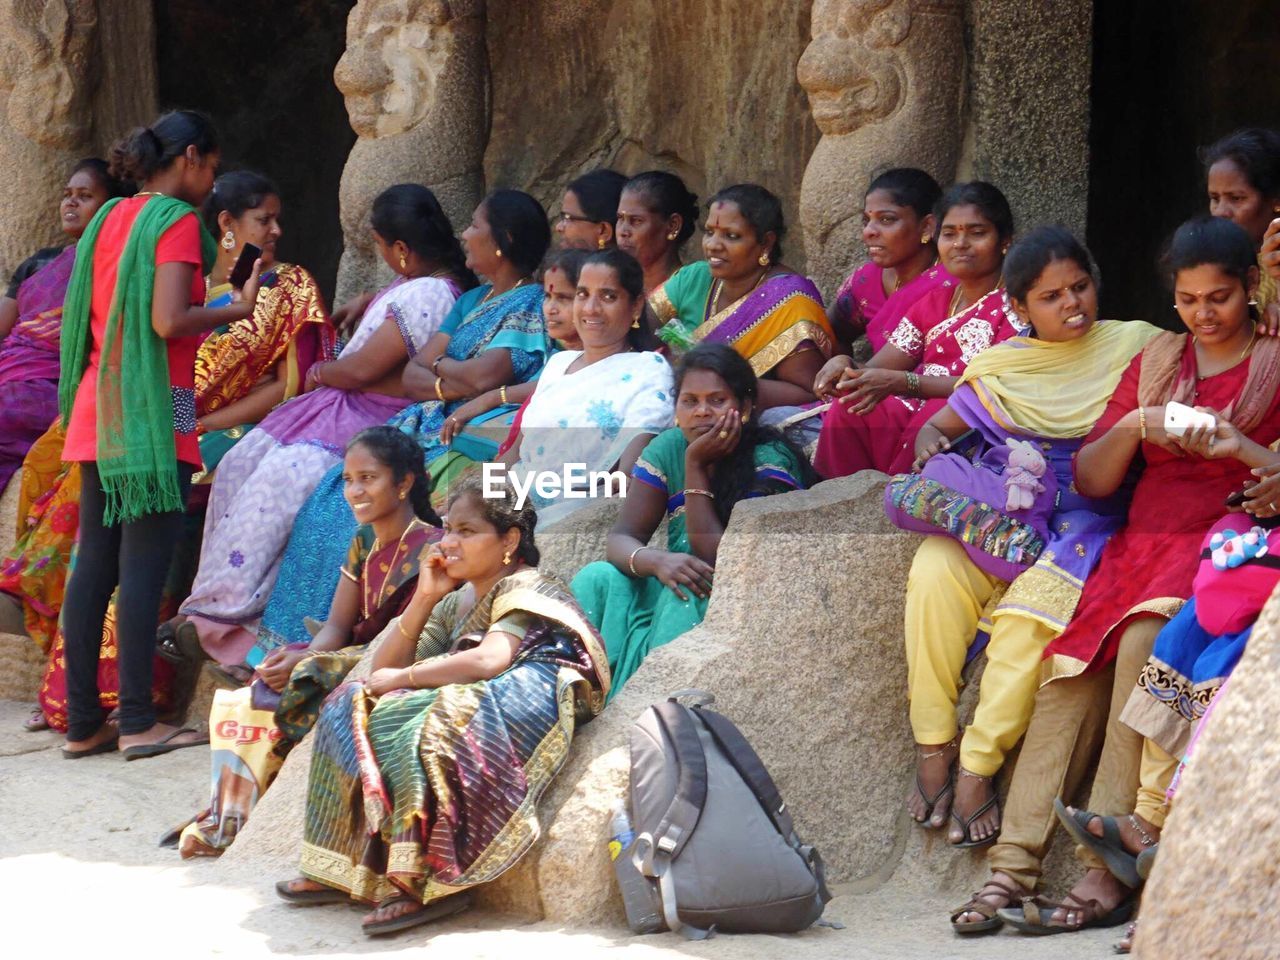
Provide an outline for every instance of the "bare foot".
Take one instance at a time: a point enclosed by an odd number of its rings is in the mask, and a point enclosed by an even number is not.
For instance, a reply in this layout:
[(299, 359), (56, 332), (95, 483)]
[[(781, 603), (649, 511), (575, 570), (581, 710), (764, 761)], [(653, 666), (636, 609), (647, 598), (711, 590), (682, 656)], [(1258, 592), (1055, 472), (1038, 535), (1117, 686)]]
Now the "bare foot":
[[(996, 797), (992, 778), (973, 774), (961, 767), (956, 780), (953, 808), (954, 814), (948, 836), (949, 842), (956, 844), (968, 841), (981, 842), (998, 834), (1001, 824), (999, 806), (993, 802), (969, 825), (967, 839), (962, 824)], [(959, 817), (960, 823), (956, 822), (955, 817)]]
[[(1085, 901), (1094, 900), (1098, 902), (1098, 915), (1106, 914), (1113, 910), (1130, 895), (1131, 891), (1105, 869), (1089, 869), (1082, 878), (1072, 889), (1071, 893), (1080, 900)], [(1054, 911), (1050, 919), (1052, 924), (1065, 926), (1072, 929), (1080, 927), (1086, 918), (1083, 910), (1063, 907)]]
[(32, 711), (23, 724), (23, 729), (29, 732), (37, 732), (48, 730), (50, 726), (42, 708), (38, 704), (32, 708)]
[[(169, 724), (156, 723), (149, 729), (140, 733), (127, 735), (119, 735), (119, 745), (122, 751), (133, 746), (154, 744), (180, 728)], [(177, 745), (198, 742), (204, 737), (195, 731), (182, 734), (167, 742)]]
[(335, 889), (326, 885), (316, 882), (304, 877), (300, 877), (287, 881), (280, 885), (284, 889), (291, 893), (320, 892)]
[[(1032, 893), (1007, 874), (996, 870), (985, 886), (974, 896), (974, 900), (982, 901), (997, 909), (1013, 906), (1021, 899), (1017, 896), (1010, 896), (1002, 887), (1021, 892), (1023, 896), (1028, 896)], [(975, 911), (968, 911), (957, 916), (954, 922), (959, 925), (980, 922), (988, 918)]]
[(395, 919), (414, 913), (423, 911), (426, 907), (418, 901), (405, 897), (397, 897), (381, 904), (373, 911), (362, 917), (362, 927)]
[[(1161, 829), (1136, 814), (1115, 818), (1122, 845), (1126, 851), (1135, 855), (1159, 842)], [(1092, 834), (1100, 838), (1104, 838), (1103, 822), (1100, 816), (1094, 815), (1085, 828)], [(1067, 807), (1068, 812), (1073, 815), (1077, 812), (1077, 808)]]
[(906, 802), (909, 813), (916, 822), (935, 828), (943, 826), (947, 821), (951, 806), (951, 769), (960, 749), (954, 738), (946, 743), (931, 745), (917, 744), (917, 764), (916, 779), (909, 791)]
[(114, 721), (108, 720), (91, 736), (82, 740), (66, 740), (63, 749), (69, 753), (77, 753), (89, 751), (104, 744), (117, 740), (119, 736), (117, 727)]

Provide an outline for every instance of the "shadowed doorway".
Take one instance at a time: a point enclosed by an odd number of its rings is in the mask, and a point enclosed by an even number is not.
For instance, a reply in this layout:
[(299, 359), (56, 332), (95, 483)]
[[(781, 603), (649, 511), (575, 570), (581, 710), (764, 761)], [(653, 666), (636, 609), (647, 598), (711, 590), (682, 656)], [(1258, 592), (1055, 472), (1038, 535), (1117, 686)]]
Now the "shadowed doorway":
[(284, 233), (279, 245), (279, 259), (303, 265), (314, 274), (330, 304), (343, 243), (338, 214), (338, 186), (355, 135), (348, 124), (343, 98), (333, 83), (333, 70), (345, 47), (346, 20), (355, 0), (238, 0), (234, 3), (212, 3), (207, 0), (155, 0), (155, 15), (159, 98), (162, 109), (192, 107), (211, 114), (222, 138), (222, 169), (252, 169), (270, 176), (282, 191)]
[(1171, 329), (1182, 329), (1171, 306), (1172, 297), (1155, 267), (1162, 245), (1176, 227), (1190, 216), (1208, 212), (1204, 176), (1196, 151), (1240, 126), (1280, 126), (1280, 85), (1270, 82), (1280, 48), (1280, 21), (1272, 0), (1241, 0), (1230, 5), (1203, 0), (1136, 0), (1126, 3), (1098, 2), (1094, 3), (1094, 42), (1091, 123), (1088, 241), (1103, 275), (1102, 314), (1109, 317), (1150, 320)]

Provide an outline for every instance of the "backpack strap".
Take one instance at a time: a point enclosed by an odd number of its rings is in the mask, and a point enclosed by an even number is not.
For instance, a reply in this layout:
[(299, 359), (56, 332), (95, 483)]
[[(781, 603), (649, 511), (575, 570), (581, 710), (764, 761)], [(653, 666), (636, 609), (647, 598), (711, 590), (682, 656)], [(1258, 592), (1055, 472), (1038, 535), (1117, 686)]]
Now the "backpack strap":
[(753, 793), (779, 833), (803, 859), (818, 883), (820, 897), (824, 904), (830, 901), (831, 895), (826, 885), (824, 864), (816, 848), (801, 841), (794, 828), (793, 820), (772, 778), (754, 749), (734, 724), (721, 714), (697, 708), (694, 713), (710, 733), (714, 741)]
[(631, 860), (641, 874), (657, 881), (665, 922), (670, 930), (683, 932), (687, 938), (695, 940), (706, 939), (712, 932), (684, 925), (679, 918), (670, 866), (694, 832), (701, 815), (707, 795), (707, 765), (697, 728), (687, 708), (671, 699), (651, 707), (660, 728), (673, 749), (678, 771), (677, 786), (670, 805), (652, 834), (645, 832), (636, 837)]

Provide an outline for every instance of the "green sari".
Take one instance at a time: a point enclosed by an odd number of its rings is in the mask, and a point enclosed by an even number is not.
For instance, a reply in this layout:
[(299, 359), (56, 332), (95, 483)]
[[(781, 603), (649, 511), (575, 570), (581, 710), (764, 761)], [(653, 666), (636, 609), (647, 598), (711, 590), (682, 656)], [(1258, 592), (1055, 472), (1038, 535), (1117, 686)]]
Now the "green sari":
[[(684, 601), (655, 577), (633, 578), (607, 561), (598, 561), (583, 568), (573, 580), (570, 588), (590, 620), (605, 639), (614, 695), (638, 668), (650, 651), (667, 643), (702, 622), (709, 600), (687, 593)], [(686, 531), (685, 504), (685, 454), (688, 444), (679, 428), (668, 429), (652, 440), (645, 448), (632, 470), (632, 480), (658, 489), (667, 499), (667, 551), (693, 553)], [(789, 447), (779, 441), (769, 441), (755, 447), (755, 484), (748, 499), (803, 488), (804, 467)]]

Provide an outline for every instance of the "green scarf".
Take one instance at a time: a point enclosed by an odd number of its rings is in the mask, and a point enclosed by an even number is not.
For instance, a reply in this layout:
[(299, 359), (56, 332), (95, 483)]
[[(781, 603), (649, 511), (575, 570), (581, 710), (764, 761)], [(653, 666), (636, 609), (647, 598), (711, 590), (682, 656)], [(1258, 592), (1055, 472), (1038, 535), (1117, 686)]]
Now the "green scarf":
[[(162, 234), (195, 208), (181, 200), (159, 195), (150, 198), (138, 213), (118, 261), (116, 283), (103, 341), (97, 382), (96, 465), (106, 498), (103, 522), (107, 525), (134, 520), (149, 514), (182, 510), (176, 467), (173, 401), (166, 343), (152, 326), (152, 297), (156, 272), (155, 253)], [(98, 235), (104, 220), (120, 199), (105, 202), (90, 223), (77, 246), (77, 257), (65, 298), (62, 318), (59, 405), (64, 424), (69, 421), (76, 394), (89, 360), (92, 339), (90, 317), (93, 286), (93, 263)], [(207, 267), (217, 251), (212, 237), (201, 227), (202, 256)]]

